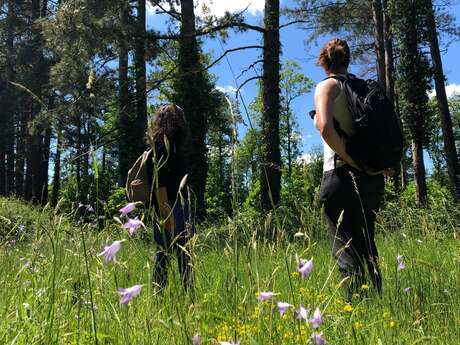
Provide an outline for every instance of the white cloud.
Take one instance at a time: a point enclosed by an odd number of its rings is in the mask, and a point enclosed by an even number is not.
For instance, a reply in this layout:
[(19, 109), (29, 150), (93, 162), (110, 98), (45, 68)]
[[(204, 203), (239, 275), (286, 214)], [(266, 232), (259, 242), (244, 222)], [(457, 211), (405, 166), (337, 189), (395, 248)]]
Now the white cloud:
[(226, 85), (228, 86), (216, 86), (216, 89), (220, 91), (220, 92), (227, 93), (235, 93), (237, 90), (238, 89), (231, 85)]
[[(228, 11), (232, 13), (236, 12), (241, 11), (247, 8), (246, 12), (254, 16), (258, 15), (264, 12), (264, 8), (265, 0), (195, 0), (196, 7), (195, 12), (198, 16), (203, 16), (203, 4), (206, 4), (212, 14), (218, 16), (218, 17), (223, 16), (226, 11)], [(147, 11), (149, 15), (154, 15), (157, 8), (148, 2), (147, 5)], [(163, 7), (167, 10), (169, 10), (169, 5), (165, 4)]]
[[(452, 97), (454, 95), (460, 95), (460, 84), (450, 84), (446, 86), (446, 93), (448, 98)], [(429, 97), (431, 98), (436, 96), (436, 92), (434, 89), (429, 92)]]
[(312, 162), (312, 158), (313, 158), (311, 154), (306, 153), (297, 158), (297, 162), (301, 164), (306, 165), (310, 164)]

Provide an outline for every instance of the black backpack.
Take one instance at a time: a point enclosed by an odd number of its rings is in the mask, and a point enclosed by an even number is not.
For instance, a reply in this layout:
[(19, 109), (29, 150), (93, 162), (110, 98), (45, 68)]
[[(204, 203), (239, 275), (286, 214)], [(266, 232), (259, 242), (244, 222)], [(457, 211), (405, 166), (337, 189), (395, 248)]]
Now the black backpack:
[[(363, 168), (365, 166), (377, 171), (395, 167), (400, 161), (402, 157), (403, 147), (403, 137), (399, 121), (393, 106), (382, 89), (376, 81), (359, 79), (351, 73), (344, 76), (329, 76), (342, 83), (347, 99), (349, 109), (351, 114), (355, 129), (355, 134), (351, 137), (347, 136), (346, 151), (355, 162)], [(339, 135), (346, 135), (343, 131), (339, 129)]]

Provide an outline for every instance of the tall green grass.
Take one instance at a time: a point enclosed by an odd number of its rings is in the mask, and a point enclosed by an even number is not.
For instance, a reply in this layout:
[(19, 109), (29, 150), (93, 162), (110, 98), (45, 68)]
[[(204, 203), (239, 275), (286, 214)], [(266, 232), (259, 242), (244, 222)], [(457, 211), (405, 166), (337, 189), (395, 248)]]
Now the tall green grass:
[[(294, 318), (294, 311), (301, 304), (310, 309), (321, 308), (325, 322), (319, 327), (329, 344), (460, 344), (460, 245), (458, 241), (458, 226), (452, 206), (421, 210), (389, 203), (379, 217), (378, 238), (384, 285), (383, 299), (372, 298), (365, 285), (351, 307), (346, 304), (338, 287), (339, 279), (324, 226), (317, 212), (304, 207), (295, 212), (279, 211), (279, 223), (268, 217), (240, 214), (218, 227), (200, 227), (188, 250), (192, 252), (195, 277), (195, 291), (187, 293), (183, 290), (176, 267), (171, 267), (168, 288), (158, 292), (151, 283), (152, 259), (155, 252), (154, 245), (138, 236), (123, 243), (116, 263), (105, 264), (97, 254), (102, 251), (102, 244), (128, 237), (115, 221), (99, 232), (92, 224), (78, 224), (50, 210), (39, 211), (12, 199), (0, 199), (0, 230), (3, 235), (10, 229), (23, 229), (13, 236), (24, 241), (11, 242), (13, 232), (2, 236), (0, 252), (0, 344), (190, 344), (194, 334), (201, 334), (203, 344), (216, 344), (220, 341), (238, 340), (243, 344), (310, 344), (311, 326)], [(144, 283), (142, 292), (126, 306), (120, 305), (117, 288), (130, 286)], [(308, 279), (302, 281), (296, 272), (298, 257), (314, 260), (314, 269)], [(272, 301), (260, 303), (255, 297), (261, 290), (278, 293)], [(277, 300), (294, 306), (281, 318), (276, 307)], [(407, 268), (398, 272), (395, 267), (397, 254), (403, 255)]]

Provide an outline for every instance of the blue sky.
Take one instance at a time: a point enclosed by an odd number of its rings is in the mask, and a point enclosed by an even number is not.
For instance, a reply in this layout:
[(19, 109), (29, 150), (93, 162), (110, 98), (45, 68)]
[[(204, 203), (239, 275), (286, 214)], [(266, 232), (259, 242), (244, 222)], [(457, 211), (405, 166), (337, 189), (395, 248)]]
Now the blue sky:
[[(315, 58), (320, 47), (330, 37), (321, 37), (316, 44), (305, 45), (305, 40), (307, 33), (299, 27), (292, 26), (281, 30), (282, 54), (282, 62), (288, 59), (297, 61), (302, 67), (302, 72), (316, 83), (324, 79), (324, 72), (315, 63)], [(260, 57), (261, 51), (252, 49), (228, 54), (228, 63), (225, 58), (220, 64), (212, 68), (211, 72), (217, 76), (217, 85), (222, 88), (230, 90), (240, 84), (247, 78), (255, 75), (253, 70), (249, 72), (235, 82), (229, 64), (237, 76), (246, 68)], [(313, 109), (313, 91), (296, 100), (293, 105), (302, 136), (302, 150), (307, 152), (316, 146), (321, 145), (321, 139), (307, 114), (309, 110)], [(212, 11), (218, 15), (226, 9), (231, 10), (239, 10), (249, 5), (246, 17), (248, 22), (252, 23), (261, 24), (263, 16), (263, 0), (214, 0), (210, 6)], [(460, 70), (458, 66), (460, 54), (460, 41), (449, 44), (448, 50), (443, 52), (443, 65), (448, 84), (451, 84), (451, 88), (460, 91)], [(242, 33), (230, 33), (228, 40), (223, 45), (223, 50), (248, 45), (262, 44), (261, 35), (256, 32), (249, 31)], [(221, 42), (216, 39), (205, 39), (203, 47), (203, 51), (212, 52), (215, 57), (221, 56), (222, 50)], [(257, 91), (256, 82), (252, 81), (245, 85), (242, 92), (245, 102), (249, 105)], [(148, 26), (161, 31), (161, 26), (156, 28), (154, 24), (159, 18), (151, 11), (148, 17)], [(457, 18), (457, 24), (460, 24), (460, 1), (455, 1), (451, 11)], [(293, 0), (281, 0), (281, 6), (289, 6), (293, 4)], [(359, 72), (359, 66), (351, 66), (351, 72)], [(288, 18), (282, 18), (281, 22), (287, 22)], [(441, 37), (442, 43), (447, 41), (445, 37)]]

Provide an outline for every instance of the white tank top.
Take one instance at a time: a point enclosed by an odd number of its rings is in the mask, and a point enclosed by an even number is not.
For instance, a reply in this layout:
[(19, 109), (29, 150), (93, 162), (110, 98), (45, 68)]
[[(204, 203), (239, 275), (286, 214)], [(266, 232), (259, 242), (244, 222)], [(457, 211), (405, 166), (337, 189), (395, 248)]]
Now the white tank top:
[[(333, 104), (333, 116), (339, 124), (341, 129), (349, 136), (353, 135), (354, 131), (354, 128), (350, 111), (349, 111), (345, 92), (343, 89), (342, 83), (335, 79), (334, 79), (338, 86), (340, 90), (339, 94), (336, 97)], [(345, 165), (344, 161), (338, 158), (334, 167), (334, 159), (335, 153), (322, 138), (323, 142), (324, 159), (323, 166), (323, 172), (327, 171), (332, 170), (336, 167), (339, 167)], [(315, 127), (316, 125), (316, 116), (315, 118)]]

